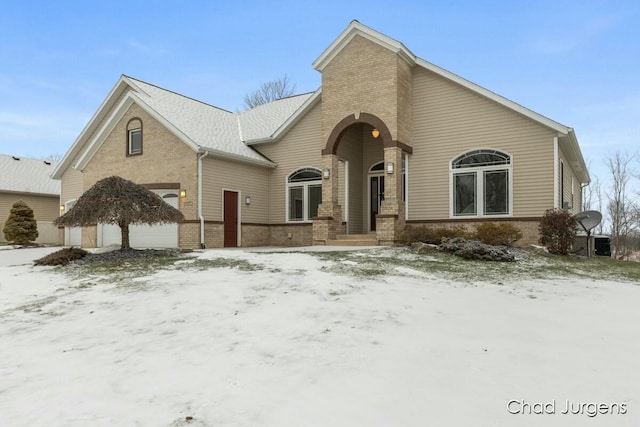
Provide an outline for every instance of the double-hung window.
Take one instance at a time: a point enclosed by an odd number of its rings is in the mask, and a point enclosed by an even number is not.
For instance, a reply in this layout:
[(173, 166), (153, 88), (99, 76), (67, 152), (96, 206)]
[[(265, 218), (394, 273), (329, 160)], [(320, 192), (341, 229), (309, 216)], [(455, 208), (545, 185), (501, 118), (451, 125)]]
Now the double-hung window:
[(127, 156), (138, 155), (142, 155), (143, 142), (142, 138), (143, 134), (142, 125), (142, 121), (137, 118), (133, 118), (128, 122), (127, 127)]
[(288, 221), (296, 221), (303, 222), (312, 220), (318, 214), (318, 207), (322, 201), (322, 188), (321, 173), (319, 170), (311, 168), (304, 168), (296, 171), (290, 175), (287, 180), (287, 217)]
[(451, 212), (453, 217), (468, 217), (507, 216), (511, 214), (512, 198), (511, 192), (512, 184), (512, 169), (511, 158), (508, 154), (495, 150), (482, 149), (468, 152), (457, 157), (451, 163)]

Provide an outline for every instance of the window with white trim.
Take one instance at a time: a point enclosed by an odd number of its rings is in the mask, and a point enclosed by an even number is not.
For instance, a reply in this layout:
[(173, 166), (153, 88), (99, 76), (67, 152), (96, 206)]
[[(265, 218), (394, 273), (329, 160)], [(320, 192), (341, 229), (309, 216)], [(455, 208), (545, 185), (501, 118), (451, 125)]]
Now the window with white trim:
[(137, 118), (133, 118), (128, 122), (127, 127), (127, 156), (136, 155), (142, 155), (142, 121)]
[(294, 172), (287, 178), (287, 217), (288, 221), (297, 221), (302, 222), (309, 221), (316, 217), (318, 212), (318, 207), (322, 201), (322, 178), (320, 170), (309, 168), (304, 168)]
[(452, 216), (465, 217), (503, 216), (511, 214), (511, 191), (512, 185), (511, 158), (508, 154), (495, 150), (482, 149), (470, 151), (459, 156), (451, 162), (452, 208)]

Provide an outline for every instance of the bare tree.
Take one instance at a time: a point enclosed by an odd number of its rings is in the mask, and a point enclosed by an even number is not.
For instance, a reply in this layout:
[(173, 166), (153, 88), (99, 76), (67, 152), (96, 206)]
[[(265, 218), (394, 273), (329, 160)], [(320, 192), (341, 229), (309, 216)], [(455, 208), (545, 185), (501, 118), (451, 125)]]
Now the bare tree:
[(616, 151), (612, 156), (607, 159), (607, 164), (611, 177), (612, 183), (608, 196), (607, 209), (611, 223), (611, 236), (614, 249), (613, 255), (616, 259), (619, 255), (625, 256), (624, 250), (626, 246), (626, 240), (635, 227), (634, 214), (636, 211), (633, 201), (629, 196), (627, 186), (632, 175), (631, 167), (631, 163), (635, 156), (625, 152)]
[(79, 198), (71, 209), (62, 216), (55, 220), (53, 224), (72, 227), (79, 226), (92, 226), (98, 223), (117, 224), (121, 230), (121, 250), (130, 249), (129, 234), (129, 225), (136, 224), (149, 224), (176, 223), (184, 220), (183, 213), (169, 205), (156, 194), (142, 186), (117, 176), (112, 176), (99, 181)]
[(52, 153), (43, 158), (43, 160), (56, 163), (60, 161), (63, 157), (63, 155), (59, 153)]
[[(583, 188), (583, 203), (582, 210), (585, 211), (590, 210), (594, 210), (598, 211), (602, 213), (602, 197), (601, 184), (598, 177), (595, 177), (590, 183)], [(597, 226), (594, 231), (597, 234), (602, 234), (604, 229), (604, 224), (605, 220), (603, 219)]]
[(293, 95), (295, 91), (295, 84), (291, 83), (286, 75), (282, 78), (263, 83), (258, 90), (257, 90), (244, 96), (244, 102), (246, 109), (250, 109), (260, 105), (264, 104)]

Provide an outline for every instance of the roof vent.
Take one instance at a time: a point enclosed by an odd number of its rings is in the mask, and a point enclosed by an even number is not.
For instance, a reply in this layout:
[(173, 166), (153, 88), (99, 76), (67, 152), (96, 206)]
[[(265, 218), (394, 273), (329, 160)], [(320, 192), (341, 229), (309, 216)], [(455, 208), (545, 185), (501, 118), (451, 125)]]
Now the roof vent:
[(17, 161), (21, 160), (20, 159), (19, 157), (13, 156), (12, 157), (13, 159)]
[(44, 163), (47, 165), (51, 165), (51, 162), (45, 160)]

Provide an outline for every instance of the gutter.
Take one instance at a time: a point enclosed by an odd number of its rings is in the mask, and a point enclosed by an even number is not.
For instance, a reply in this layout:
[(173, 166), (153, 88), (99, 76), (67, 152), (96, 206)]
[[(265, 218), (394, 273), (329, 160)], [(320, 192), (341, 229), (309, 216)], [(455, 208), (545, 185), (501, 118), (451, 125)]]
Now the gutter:
[(198, 156), (198, 215), (200, 222), (200, 248), (205, 250), (205, 240), (204, 219), (202, 209), (202, 192), (202, 161), (209, 153), (207, 150)]

